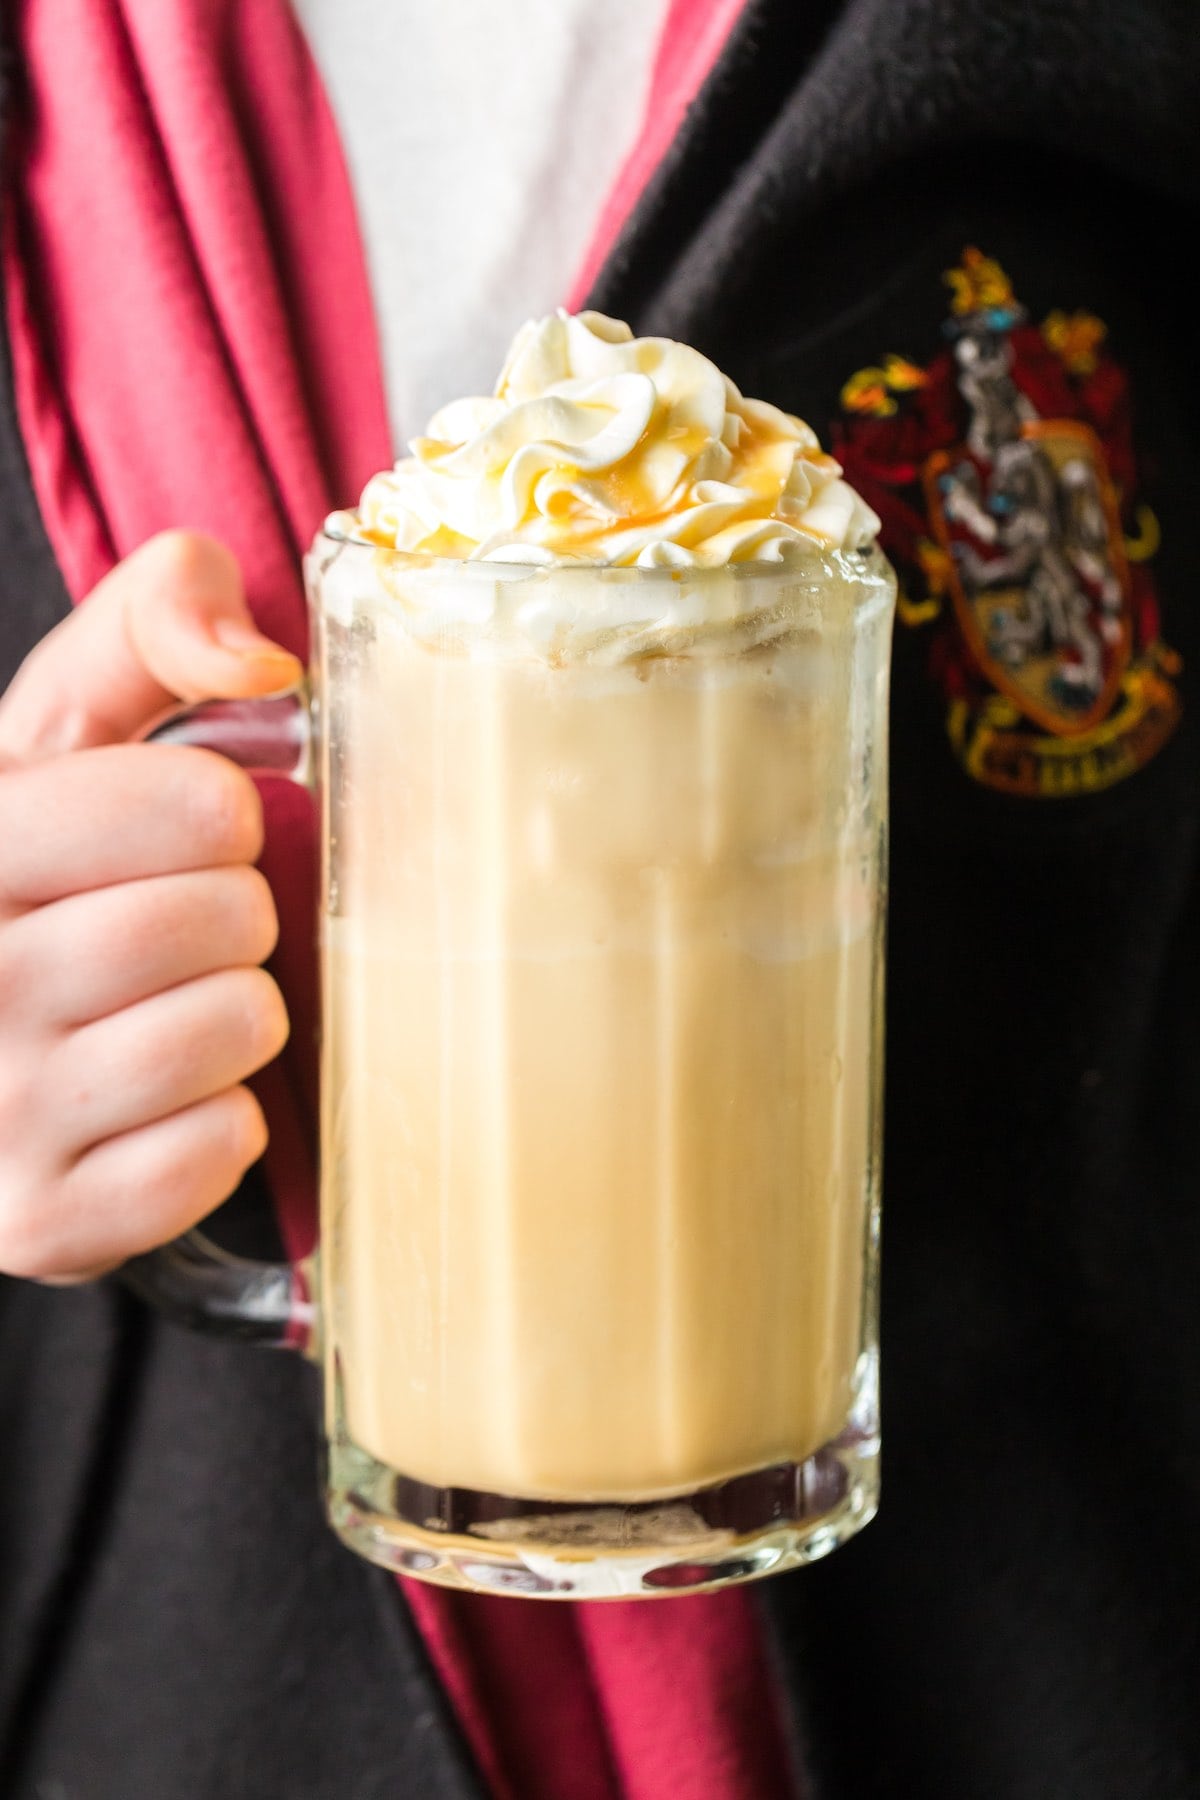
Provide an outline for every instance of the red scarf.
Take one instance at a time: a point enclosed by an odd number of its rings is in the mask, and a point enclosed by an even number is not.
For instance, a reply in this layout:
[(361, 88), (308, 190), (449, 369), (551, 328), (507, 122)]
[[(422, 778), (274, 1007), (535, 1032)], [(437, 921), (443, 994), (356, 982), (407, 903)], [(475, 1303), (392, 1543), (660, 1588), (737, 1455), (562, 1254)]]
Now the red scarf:
[[(177, 525), (211, 532), (238, 552), (259, 626), (301, 656), (307, 646), (297, 559), (326, 511), (351, 500), (392, 455), (365, 263), (337, 135), (316, 70), (284, 0), (23, 0), (17, 29), (27, 92), (15, 193), (5, 215), (4, 272), (18, 410), (42, 514), (73, 598), (81, 600), (113, 563), (157, 530)], [(790, 1793), (766, 1668), (745, 1594), (584, 1607), (476, 1597), (405, 1583), (408, 1603), (494, 1794), (516, 1800), (773, 1800)], [(273, 965), (293, 1014), (291, 1046), (258, 1083), (272, 1128), (267, 1170), (290, 1252), (309, 1249), (314, 1228), (315, 1014), (311, 804), (301, 791), (271, 783), (265, 868), (277, 896), (282, 940)], [(603, 215), (572, 300), (580, 299), (733, 25), (742, 0), (674, 0), (660, 49), (645, 126)]]

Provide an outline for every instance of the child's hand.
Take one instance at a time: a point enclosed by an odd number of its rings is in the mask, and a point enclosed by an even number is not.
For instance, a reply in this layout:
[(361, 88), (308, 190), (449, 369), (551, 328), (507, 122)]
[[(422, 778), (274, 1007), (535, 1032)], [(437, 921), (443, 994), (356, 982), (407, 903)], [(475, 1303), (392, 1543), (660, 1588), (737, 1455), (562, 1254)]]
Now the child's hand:
[(266, 1145), (264, 1117), (242, 1081), (281, 1051), (289, 1029), (280, 992), (259, 964), (274, 947), (277, 928), (271, 892), (254, 867), (263, 829), (257, 792), (247, 775), (207, 751), (126, 742), (175, 699), (248, 696), (278, 690), (299, 678), (299, 663), (260, 635), (250, 620), (233, 556), (208, 538), (170, 532), (151, 541), (113, 571), (86, 602), (32, 653), (0, 704), (0, 1271), (57, 1280), (95, 1272), (178, 1235), (226, 1197)]

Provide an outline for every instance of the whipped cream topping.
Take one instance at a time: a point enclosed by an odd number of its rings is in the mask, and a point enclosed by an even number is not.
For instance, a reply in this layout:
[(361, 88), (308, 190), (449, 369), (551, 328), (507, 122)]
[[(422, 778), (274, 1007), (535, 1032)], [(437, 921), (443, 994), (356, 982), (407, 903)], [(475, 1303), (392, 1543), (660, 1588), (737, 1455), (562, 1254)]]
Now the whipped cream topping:
[(367, 483), (357, 514), (333, 515), (334, 531), (405, 552), (506, 563), (709, 568), (737, 562), (778, 562), (800, 546), (838, 551), (861, 549), (875, 537), (880, 521), (841, 476), (841, 469), (804, 422), (764, 402), (747, 399), (710, 359), (665, 337), (636, 339), (627, 325), (591, 311), (572, 317), (563, 311), (521, 327), (510, 350), (493, 396), (459, 399), (437, 412), (407, 458)]

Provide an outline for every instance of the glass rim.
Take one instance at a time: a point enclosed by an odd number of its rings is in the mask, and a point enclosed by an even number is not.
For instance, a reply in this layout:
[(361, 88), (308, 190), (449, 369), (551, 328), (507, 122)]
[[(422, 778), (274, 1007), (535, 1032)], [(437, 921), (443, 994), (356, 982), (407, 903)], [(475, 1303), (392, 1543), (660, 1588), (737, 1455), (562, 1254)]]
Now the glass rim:
[(655, 582), (696, 582), (732, 576), (735, 580), (794, 580), (835, 572), (843, 579), (859, 579), (866, 585), (895, 584), (895, 573), (877, 541), (855, 550), (804, 543), (777, 559), (746, 559), (713, 565), (644, 565), (559, 561), (549, 562), (443, 556), (374, 543), (370, 539), (335, 529), (326, 521), (316, 533), (311, 550), (327, 547), (336, 554), (346, 550), (364, 551), (398, 565), (470, 580), (550, 579)]

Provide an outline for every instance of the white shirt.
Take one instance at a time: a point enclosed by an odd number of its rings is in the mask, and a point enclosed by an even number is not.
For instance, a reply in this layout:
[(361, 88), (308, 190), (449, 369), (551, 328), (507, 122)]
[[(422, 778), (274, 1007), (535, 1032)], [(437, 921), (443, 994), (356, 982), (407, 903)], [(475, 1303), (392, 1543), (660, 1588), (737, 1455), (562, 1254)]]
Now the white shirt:
[(490, 393), (508, 343), (519, 324), (562, 303), (592, 235), (603, 201), (639, 129), (667, 0), (295, 0), (296, 11), (322, 73), (339, 124), (356, 198), (376, 305), (393, 433), (398, 448), (422, 431), (433, 409), (464, 393)]

